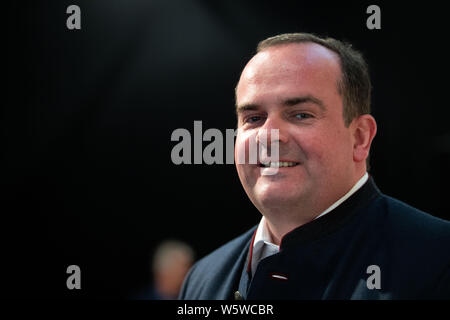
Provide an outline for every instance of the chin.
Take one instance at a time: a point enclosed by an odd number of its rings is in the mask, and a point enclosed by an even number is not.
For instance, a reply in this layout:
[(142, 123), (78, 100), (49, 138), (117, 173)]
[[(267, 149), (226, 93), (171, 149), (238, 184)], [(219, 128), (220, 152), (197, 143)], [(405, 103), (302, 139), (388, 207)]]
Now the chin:
[(293, 202), (297, 202), (301, 194), (298, 190), (294, 190), (286, 188), (269, 188), (262, 190), (256, 190), (255, 194), (255, 198), (258, 203), (264, 207), (278, 207), (281, 205), (287, 204)]

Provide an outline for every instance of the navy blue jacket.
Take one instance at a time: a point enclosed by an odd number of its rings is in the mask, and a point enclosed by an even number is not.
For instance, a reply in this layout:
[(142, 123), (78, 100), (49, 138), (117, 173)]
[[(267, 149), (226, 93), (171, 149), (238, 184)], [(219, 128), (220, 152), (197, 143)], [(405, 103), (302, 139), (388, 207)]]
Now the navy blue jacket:
[[(256, 226), (247, 232), (216, 250), (196, 263), (186, 277), (179, 298), (188, 300), (201, 299), (345, 299), (417, 299), (450, 298), (450, 222), (431, 216), (395, 199), (382, 194), (371, 178), (356, 192), (339, 206), (325, 215), (295, 229), (282, 238), (279, 253), (261, 260), (253, 277), (250, 272), (251, 252)], [(378, 286), (374, 288), (374, 275), (379, 281)], [(375, 265), (379, 272), (373, 271)]]

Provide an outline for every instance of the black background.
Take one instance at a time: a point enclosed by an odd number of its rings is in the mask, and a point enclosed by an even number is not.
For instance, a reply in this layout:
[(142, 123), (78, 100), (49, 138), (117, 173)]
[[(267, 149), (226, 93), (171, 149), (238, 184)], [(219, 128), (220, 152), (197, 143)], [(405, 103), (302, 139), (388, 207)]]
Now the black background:
[[(441, 218), (450, 219), (447, 183), (450, 171), (450, 126), (448, 120), (448, 83), (447, 18), (442, 4), (408, 2), (392, 4), (376, 2), (270, 1), (133, 0), (55, 1), (5, 3), (2, 9), (3, 57), (2, 150), (2, 275), (2, 294), (11, 297), (114, 298), (132, 298), (150, 281), (149, 258), (155, 247), (162, 239), (175, 238), (188, 242), (201, 257), (259, 222), (260, 216), (243, 191), (233, 165), (174, 165), (171, 161), (171, 133), (178, 128), (187, 128), (192, 134), (194, 120), (203, 121), (203, 130), (216, 127), (222, 131), (235, 127), (234, 88), (243, 67), (254, 52), (257, 42), (273, 35), (286, 32), (311, 32), (349, 41), (367, 57), (373, 84), (373, 112), (378, 124), (378, 132), (371, 149), (371, 172), (379, 188), (385, 193)], [(80, 265), (82, 272), (82, 290), (69, 291), (66, 287), (66, 267), (72, 264)], [(366, 9), (372, 3), (381, 7), (381, 30), (368, 30)], [(81, 30), (68, 30), (66, 7), (76, 3), (81, 9)]]

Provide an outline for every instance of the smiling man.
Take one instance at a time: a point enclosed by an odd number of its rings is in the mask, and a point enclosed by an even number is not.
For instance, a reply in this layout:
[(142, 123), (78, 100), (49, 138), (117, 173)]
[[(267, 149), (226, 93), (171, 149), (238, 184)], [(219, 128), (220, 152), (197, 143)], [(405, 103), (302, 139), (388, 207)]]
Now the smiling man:
[[(279, 161), (252, 164), (236, 162), (238, 175), (249, 198), (263, 216), (259, 224), (246, 233), (223, 246), (198, 262), (186, 277), (180, 298), (187, 299), (394, 299), (421, 298), (450, 298), (450, 223), (422, 212), (381, 193), (367, 172), (367, 161), (371, 144), (377, 130), (375, 119), (370, 114), (370, 100), (371, 84), (367, 66), (361, 54), (346, 44), (334, 39), (325, 39), (309, 34), (283, 34), (262, 41), (258, 46), (257, 53), (244, 68), (236, 89), (236, 103), (238, 122), (238, 132), (236, 140), (236, 158), (240, 152), (248, 153), (252, 140), (267, 147), (277, 145)], [(276, 167), (276, 174), (263, 174), (267, 167)]]

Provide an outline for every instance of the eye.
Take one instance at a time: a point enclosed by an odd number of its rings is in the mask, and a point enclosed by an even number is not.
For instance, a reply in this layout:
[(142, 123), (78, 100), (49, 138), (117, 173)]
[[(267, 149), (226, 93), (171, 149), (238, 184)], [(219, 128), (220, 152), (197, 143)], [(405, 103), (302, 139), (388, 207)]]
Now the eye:
[(260, 116), (251, 116), (247, 118), (243, 121), (246, 123), (254, 123), (261, 120), (262, 117)]
[(295, 114), (295, 117), (298, 119), (305, 119), (313, 117), (313, 116), (307, 113), (299, 113)]

